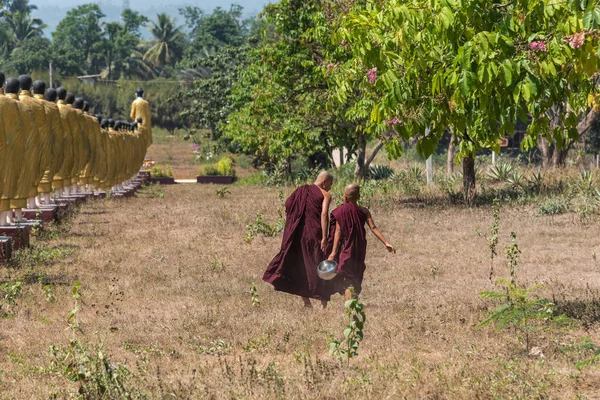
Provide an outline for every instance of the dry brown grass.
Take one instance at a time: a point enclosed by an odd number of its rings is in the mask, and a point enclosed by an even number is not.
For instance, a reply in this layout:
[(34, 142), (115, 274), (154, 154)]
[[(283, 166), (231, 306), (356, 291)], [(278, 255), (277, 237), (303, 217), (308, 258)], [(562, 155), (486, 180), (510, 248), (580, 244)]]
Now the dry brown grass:
[(172, 166), (173, 174), (176, 179), (192, 179), (196, 177), (198, 166), (193, 163), (194, 156), (191, 150), (191, 142), (184, 141), (178, 136), (165, 136), (164, 139), (152, 144), (147, 153), (147, 157), (159, 164)]
[[(557, 343), (569, 343), (585, 335), (600, 343), (597, 328), (549, 332), (535, 338), (533, 345), (543, 348), (545, 359), (529, 358), (513, 333), (476, 328), (487, 306), (476, 293), (491, 289), (487, 245), (474, 231), (485, 231), (491, 222), (489, 209), (432, 208), (416, 209), (399, 207), (373, 210), (377, 225), (400, 250), (396, 255), (388, 255), (372, 234), (369, 238), (366, 280), (363, 290), (367, 322), (359, 357), (343, 368), (326, 353), (330, 332), (340, 336), (345, 324), (342, 299), (336, 296), (328, 310), (302, 310), (300, 298), (275, 292), (260, 280), (265, 267), (279, 249), (281, 237), (257, 238), (249, 245), (243, 241), (245, 225), (260, 213), (273, 223), (279, 203), (274, 189), (233, 187), (225, 198), (217, 198), (214, 186), (179, 185), (165, 188), (165, 197), (95, 202), (84, 206), (73, 220), (69, 232), (45, 244), (71, 249), (72, 255), (53, 265), (34, 267), (32, 273), (44, 271), (55, 290), (56, 303), (46, 303), (40, 283), (27, 283), (11, 317), (0, 320), (0, 399), (46, 398), (49, 394), (70, 387), (66, 380), (33, 368), (48, 365), (48, 346), (68, 343), (71, 333), (65, 330), (68, 310), (72, 309), (71, 284), (80, 280), (85, 304), (80, 315), (85, 343), (102, 344), (113, 362), (124, 361), (137, 377), (131, 382), (154, 398), (317, 398), (321, 399), (390, 398), (574, 398), (580, 393), (596, 399), (600, 376), (593, 368), (580, 373), (574, 367), (577, 354), (561, 352)], [(510, 231), (516, 231), (522, 252), (520, 278), (527, 283), (544, 283), (543, 294), (558, 292), (568, 297), (587, 286), (600, 290), (599, 267), (591, 253), (600, 253), (600, 246), (590, 226), (582, 226), (574, 216), (534, 217), (531, 209), (502, 210), (502, 250)], [(257, 285), (261, 307), (251, 307), (250, 283)], [(2, 276), (14, 278), (28, 271), (1, 269)], [(431, 265), (437, 266), (437, 276), (432, 276)], [(505, 274), (498, 261), (497, 270)]]

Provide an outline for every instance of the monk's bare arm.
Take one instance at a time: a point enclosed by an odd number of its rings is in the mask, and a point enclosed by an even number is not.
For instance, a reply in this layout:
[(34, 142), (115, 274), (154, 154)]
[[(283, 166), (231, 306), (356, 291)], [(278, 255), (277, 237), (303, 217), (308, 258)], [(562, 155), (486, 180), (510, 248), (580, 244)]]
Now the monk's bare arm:
[(322, 234), (321, 249), (324, 253), (326, 251), (328, 234), (329, 234), (329, 208), (331, 200), (331, 196), (328, 192), (324, 192), (324, 198), (322, 206), (321, 221)]
[(334, 260), (337, 253), (339, 249), (340, 240), (341, 236), (341, 230), (338, 222), (336, 222), (336, 227), (334, 236), (333, 247), (332, 251), (328, 259), (329, 260)]
[(383, 235), (376, 226), (369, 210), (365, 209), (366, 210), (368, 215), (367, 220), (369, 226), (371, 230), (375, 235), (386, 247), (388, 251), (395, 253), (396, 249), (385, 239)]

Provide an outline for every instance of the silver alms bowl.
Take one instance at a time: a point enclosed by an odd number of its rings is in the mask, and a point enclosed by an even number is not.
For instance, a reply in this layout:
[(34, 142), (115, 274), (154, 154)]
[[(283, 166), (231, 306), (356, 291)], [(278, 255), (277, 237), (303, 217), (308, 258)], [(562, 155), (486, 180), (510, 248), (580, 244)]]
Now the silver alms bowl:
[(324, 260), (317, 266), (317, 270), (318, 276), (322, 279), (326, 280), (330, 280), (334, 278), (336, 276), (337, 264), (335, 261)]

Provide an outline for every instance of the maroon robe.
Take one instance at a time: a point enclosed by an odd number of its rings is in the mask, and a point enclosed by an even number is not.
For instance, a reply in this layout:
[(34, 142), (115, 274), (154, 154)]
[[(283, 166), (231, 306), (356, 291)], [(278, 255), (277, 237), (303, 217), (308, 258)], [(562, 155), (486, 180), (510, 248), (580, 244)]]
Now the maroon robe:
[(330, 233), (328, 243), (328, 247), (329, 253), (331, 253), (336, 227), (336, 222), (339, 223), (341, 232), (340, 238), (340, 242), (336, 259), (338, 263), (337, 276), (331, 280), (328, 289), (331, 294), (336, 293), (342, 294), (348, 287), (353, 286), (357, 295), (361, 292), (364, 273), (366, 268), (365, 261), (367, 244), (366, 233), (364, 226), (367, 220), (368, 214), (364, 209), (352, 203), (348, 202), (334, 209), (330, 218)]
[(286, 221), (280, 253), (271, 262), (263, 276), (264, 281), (273, 285), (275, 290), (310, 298), (321, 299), (329, 299), (322, 296), (323, 290), (323, 281), (318, 277), (316, 267), (325, 258), (320, 246), (322, 237), (321, 216), (324, 197), (320, 188), (315, 185), (304, 185), (295, 190), (286, 201)]

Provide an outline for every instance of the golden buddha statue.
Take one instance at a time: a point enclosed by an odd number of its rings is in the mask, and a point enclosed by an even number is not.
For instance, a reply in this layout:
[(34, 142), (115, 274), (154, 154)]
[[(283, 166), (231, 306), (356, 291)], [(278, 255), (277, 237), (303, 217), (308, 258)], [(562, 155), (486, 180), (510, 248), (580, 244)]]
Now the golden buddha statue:
[(44, 204), (50, 204), (50, 193), (52, 192), (53, 186), (62, 188), (62, 178), (56, 181), (56, 173), (60, 170), (64, 157), (64, 133), (58, 108), (54, 102), (56, 99), (56, 91), (51, 89), (52, 95), (50, 96), (53, 100), (47, 100), (45, 96), (46, 90), (46, 84), (42, 81), (35, 81), (33, 84), (34, 99), (44, 108), (46, 123), (53, 137), (51, 152), (52, 156), (47, 168), (44, 172), (42, 179), (38, 187), (38, 194), (44, 197)]
[(76, 150), (75, 131), (78, 124), (74, 125), (72, 109), (68, 106), (65, 101), (67, 94), (67, 90), (61, 87), (56, 90), (58, 99), (57, 101), (57, 105), (61, 119), (62, 127), (66, 130), (64, 146), (64, 160), (58, 174), (63, 183), (62, 188), (65, 194), (69, 196), (73, 176), (74, 178), (73, 170), (75, 169), (76, 157)]
[(32, 80), (30, 76), (26, 75), (22, 75), (18, 78), (21, 88), (19, 94), (19, 98), (21, 105), (26, 107), (33, 116), (33, 123), (35, 127), (29, 137), (28, 145), (26, 149), (27, 153), (31, 153), (32, 168), (31, 175), (32, 181), (32, 185), (29, 189), (27, 207), (32, 209), (37, 207), (35, 199), (38, 194), (38, 188), (46, 170), (48, 170), (53, 157), (52, 151), (54, 143), (54, 136), (46, 119), (46, 114), (44, 106), (37, 100), (33, 96), (31, 92), (32, 86)]
[(138, 118), (142, 118), (143, 122), (144, 132), (144, 139), (146, 150), (152, 143), (152, 139), (151, 120), (152, 118), (150, 104), (143, 98), (144, 92), (142, 88), (138, 88), (136, 92), (136, 99), (132, 104), (130, 117), (134, 122)]

